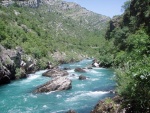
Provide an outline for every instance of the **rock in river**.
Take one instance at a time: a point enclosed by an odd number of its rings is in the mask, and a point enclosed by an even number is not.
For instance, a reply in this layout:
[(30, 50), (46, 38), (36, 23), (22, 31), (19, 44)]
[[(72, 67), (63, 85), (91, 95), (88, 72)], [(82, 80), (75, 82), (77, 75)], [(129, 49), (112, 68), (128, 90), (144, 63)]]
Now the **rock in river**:
[(75, 68), (75, 72), (86, 72), (84, 69), (80, 68)]
[(56, 91), (67, 90), (72, 88), (72, 83), (71, 85), (72, 81), (66, 77), (55, 77), (53, 80), (49, 81), (43, 85), (39, 86), (34, 92), (35, 93), (40, 93), (45, 92)]
[(80, 75), (79, 78), (79, 80), (85, 80), (86, 78), (86, 76), (82, 75)]
[(58, 68), (54, 69), (49, 70), (42, 74), (44, 76), (51, 77), (64, 76), (68, 75), (68, 72), (64, 70), (62, 70)]
[(78, 113), (74, 110), (70, 110), (65, 113)]

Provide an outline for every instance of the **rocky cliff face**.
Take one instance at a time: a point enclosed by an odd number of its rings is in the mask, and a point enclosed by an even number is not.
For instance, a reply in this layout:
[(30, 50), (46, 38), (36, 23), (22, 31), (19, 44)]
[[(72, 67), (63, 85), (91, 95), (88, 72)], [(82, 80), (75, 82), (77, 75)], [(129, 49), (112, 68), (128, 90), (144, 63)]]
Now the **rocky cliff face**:
[(49, 6), (49, 10), (53, 12), (58, 12), (62, 14), (63, 15), (68, 16), (66, 17), (71, 18), (79, 22), (77, 23), (81, 25), (83, 26), (86, 26), (88, 30), (89, 29), (93, 28), (96, 29), (103, 29), (106, 25), (106, 24), (110, 19), (109, 17), (99, 14), (97, 14), (84, 8), (77, 4), (72, 2), (67, 2), (60, 0), (48, 0), (44, 2), (42, 2), (48, 4)]
[[(23, 52), (21, 48), (19, 47), (18, 47), (15, 49), (5, 49), (1, 44), (0, 46), (0, 85), (10, 83), (12, 79), (13, 80), (21, 78), (26, 78), (28, 73), (30, 73), (34, 71), (35, 69), (35, 61), (31, 60), (31, 58), (26, 55), (23, 55)], [(24, 61), (24, 59), (25, 58), (28, 60)]]
[(7, 6), (11, 5), (15, 3), (19, 5), (19, 6), (23, 6), (34, 7), (34, 8), (39, 6), (41, 2), (41, 0), (2, 0), (1, 3), (3, 6)]
[[(48, 10), (50, 12), (56, 12), (63, 15), (76, 21), (78, 21), (78, 24), (83, 26), (87, 28), (89, 30), (94, 30), (92, 29), (100, 30), (106, 28), (106, 25), (110, 19), (109, 17), (99, 14), (97, 14), (84, 8), (77, 4), (72, 2), (66, 2), (62, 0), (23, 0), (21, 1), (16, 1), (16, 3), (20, 6), (25, 6), (34, 8), (38, 7), (43, 4), (46, 4), (48, 7), (47, 11)], [(15, 3), (14, 0), (4, 0), (3, 2), (2, 0), (2, 5), (7, 6), (11, 5), (11, 4)]]

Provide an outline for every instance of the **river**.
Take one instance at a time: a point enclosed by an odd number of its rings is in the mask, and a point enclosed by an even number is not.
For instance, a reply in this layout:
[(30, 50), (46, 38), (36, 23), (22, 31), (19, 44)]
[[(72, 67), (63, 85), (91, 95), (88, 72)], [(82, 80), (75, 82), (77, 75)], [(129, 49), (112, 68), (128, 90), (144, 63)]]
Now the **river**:
[[(92, 60), (88, 59), (86, 59), (79, 62), (61, 65), (60, 68), (68, 67), (72, 70), (68, 70), (69, 74), (68, 79), (69, 77), (72, 81), (72, 89), (66, 91), (54, 92), (37, 94), (33, 94), (32, 91), (38, 86), (50, 80), (51, 78), (41, 76), (43, 75), (41, 74), (47, 70), (42, 70), (30, 75), (27, 79), (18, 80), (6, 85), (0, 87), (0, 113), (64, 113), (70, 109), (73, 109), (79, 113), (90, 113), (90, 112), (94, 107), (98, 101), (103, 99), (107, 97), (112, 97), (115, 95), (109, 92), (109, 91), (114, 89), (115, 87), (115, 81), (113, 80), (114, 74), (113, 70), (109, 69), (100, 68), (86, 69), (86, 73), (82, 73), (74, 72), (74, 68), (79, 67), (85, 67), (91, 64)], [(88, 79), (86, 80), (78, 80), (78, 76), (82, 74), (88, 77)], [(73, 73), (76, 76), (72, 76)]]

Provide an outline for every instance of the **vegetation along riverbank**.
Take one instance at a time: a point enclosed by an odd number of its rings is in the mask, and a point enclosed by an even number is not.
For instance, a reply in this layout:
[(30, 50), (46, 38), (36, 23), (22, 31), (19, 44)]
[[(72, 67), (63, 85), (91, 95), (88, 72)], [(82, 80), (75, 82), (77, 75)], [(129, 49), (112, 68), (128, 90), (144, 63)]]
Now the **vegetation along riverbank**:
[(95, 58), (100, 62), (95, 62), (94, 66), (97, 67), (114, 68), (116, 74), (115, 78), (117, 85), (116, 91), (117, 96), (112, 99), (109, 98), (104, 101), (100, 101), (91, 112), (96, 113), (108, 112), (113, 113), (115, 112), (120, 113), (150, 113), (150, 4), (150, 0), (127, 0), (122, 7), (124, 11), (123, 15), (114, 16), (112, 19), (106, 16), (89, 11), (75, 3), (67, 2), (59, 0), (21, 0), (23, 1), (15, 0), (0, 0), (0, 85), (7, 84), (14, 80), (28, 77), (28, 74), (33, 73), (38, 70), (44, 69), (53, 68), (61, 64), (78, 61), (89, 57), (91, 58)]

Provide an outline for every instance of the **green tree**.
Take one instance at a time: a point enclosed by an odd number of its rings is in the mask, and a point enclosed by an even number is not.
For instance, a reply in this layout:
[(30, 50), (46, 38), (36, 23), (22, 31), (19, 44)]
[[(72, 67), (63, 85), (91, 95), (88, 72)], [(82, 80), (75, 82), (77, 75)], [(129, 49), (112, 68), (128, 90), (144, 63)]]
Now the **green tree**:
[(124, 11), (126, 10), (130, 7), (131, 1), (131, 0), (128, 0), (125, 2), (124, 3), (121, 7), (123, 12)]

